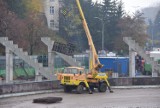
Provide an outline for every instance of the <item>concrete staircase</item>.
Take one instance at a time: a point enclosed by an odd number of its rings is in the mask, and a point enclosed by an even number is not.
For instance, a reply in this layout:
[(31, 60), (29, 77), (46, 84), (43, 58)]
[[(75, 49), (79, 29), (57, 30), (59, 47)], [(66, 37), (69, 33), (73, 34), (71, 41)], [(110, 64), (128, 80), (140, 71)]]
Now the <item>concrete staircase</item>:
[(77, 62), (76, 59), (75, 59), (70, 56), (68, 56), (64, 54), (56, 52), (57, 55), (59, 56), (70, 65), (73, 66), (80, 66), (80, 63)]
[[(59, 56), (70, 65), (73, 66), (78, 66), (81, 64), (77, 62), (76, 59), (75, 59), (70, 56), (68, 56), (64, 54), (56, 52), (57, 55)], [(49, 49), (52, 49), (53, 48), (54, 41), (53, 41), (48, 37), (42, 37), (41, 40), (43, 42), (48, 46), (53, 47)]]
[(41, 75), (50, 80), (54, 80), (52, 79), (56, 77), (54, 76), (51, 69), (47, 68), (48, 69), (44, 68), (43, 69), (43, 64), (39, 63), (38, 63), (37, 59), (35, 60), (33, 60), (31, 56), (28, 55), (28, 52), (23, 52), (23, 49), (22, 48), (18, 48), (18, 45), (17, 44), (13, 44), (13, 41), (8, 40), (8, 38), (6, 37), (0, 37), (0, 43), (6, 47), (15, 54), (22, 59), (27, 63), (34, 68), (35, 68), (36, 72), (40, 73), (38, 74)]
[(148, 55), (146, 54), (142, 47), (141, 48), (139, 44), (134, 41), (136, 40), (134, 40), (130, 37), (124, 37), (123, 40), (126, 44), (128, 44), (130, 48), (137, 52), (141, 57), (143, 57), (146, 62), (152, 65), (153, 68), (154, 66), (154, 71), (157, 71), (158, 72), (160, 68), (157, 64), (158, 63), (154, 61), (154, 58), (152, 58)]

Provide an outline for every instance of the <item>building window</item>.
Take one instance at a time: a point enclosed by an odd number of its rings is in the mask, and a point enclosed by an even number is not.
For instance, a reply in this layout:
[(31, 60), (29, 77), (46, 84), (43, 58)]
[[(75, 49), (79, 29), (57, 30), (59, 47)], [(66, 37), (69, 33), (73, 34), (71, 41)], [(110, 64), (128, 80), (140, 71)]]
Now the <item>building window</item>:
[(54, 6), (50, 6), (50, 14), (54, 14)]
[(50, 20), (50, 28), (52, 28), (53, 30), (54, 26), (54, 20)]

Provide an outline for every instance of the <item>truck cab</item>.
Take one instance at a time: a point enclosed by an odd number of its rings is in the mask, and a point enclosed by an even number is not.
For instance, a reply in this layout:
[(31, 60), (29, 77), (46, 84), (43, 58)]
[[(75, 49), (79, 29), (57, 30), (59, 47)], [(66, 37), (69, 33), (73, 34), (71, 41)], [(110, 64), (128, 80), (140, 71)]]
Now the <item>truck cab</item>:
[(84, 88), (89, 88), (89, 86), (87, 82), (85, 70), (84, 72), (84, 68), (78, 67), (67, 67), (63, 70), (65, 71), (61, 73), (58, 73), (58, 80), (60, 80), (60, 84), (64, 87), (64, 91), (66, 92), (70, 92), (74, 89), (76, 89), (77, 93), (81, 94), (82, 93)]

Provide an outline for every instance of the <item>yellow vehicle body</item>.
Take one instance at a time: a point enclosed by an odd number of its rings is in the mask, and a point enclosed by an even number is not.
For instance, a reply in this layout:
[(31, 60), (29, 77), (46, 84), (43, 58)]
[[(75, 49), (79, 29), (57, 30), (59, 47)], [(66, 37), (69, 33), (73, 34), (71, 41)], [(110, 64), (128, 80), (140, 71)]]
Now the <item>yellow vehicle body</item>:
[[(84, 71), (84, 69), (83, 68), (75, 67), (67, 67), (66, 69), (65, 67), (65, 72), (63, 73), (58, 73), (58, 78), (60, 81), (62, 85), (78, 85), (82, 82), (87, 82), (86, 78), (86, 74), (85, 73), (81, 73), (81, 74), (79, 73)], [(70, 71), (75, 70), (75, 73)]]
[(77, 92), (77, 93), (81, 94), (83, 92), (84, 88), (90, 92), (88, 93), (92, 93), (92, 91), (96, 88), (97, 88), (99, 92), (104, 92), (106, 91), (106, 87), (108, 86), (110, 91), (110, 85), (107, 79), (108, 79), (108, 76), (104, 73), (98, 73), (94, 78), (93, 75), (90, 73), (88, 73), (84, 72), (84, 68), (76, 67), (67, 67), (65, 68), (63, 73), (58, 73), (57, 76), (58, 80), (60, 80), (60, 83), (63, 87), (64, 85), (64, 91), (67, 92), (71, 92), (72, 90), (76, 90)]
[(85, 31), (88, 41), (88, 42), (90, 49), (89, 66), (89, 72), (84, 73), (84, 68), (78, 67), (66, 67), (64, 71), (64, 73), (58, 73), (58, 80), (60, 80), (61, 84), (62, 85), (64, 86), (64, 90), (65, 92), (69, 92), (73, 90), (74, 89), (76, 89), (78, 93), (82, 93), (83, 92), (83, 88), (87, 88), (90, 94), (95, 89), (93, 88), (98, 88), (98, 91), (101, 92), (105, 92), (108, 86), (109, 91), (112, 92), (110, 85), (108, 81), (108, 76), (104, 73), (100, 73), (98, 70), (104, 66), (99, 62), (99, 61), (97, 53), (95, 49), (89, 29), (84, 16), (79, 0), (76, 0), (77, 5), (81, 18), (83, 27)]
[(66, 92), (70, 92), (74, 89), (77, 89), (77, 93), (82, 93), (84, 88), (84, 87), (88, 89), (90, 92), (91, 93), (86, 77), (87, 77), (85, 73), (84, 72), (84, 68), (76, 67), (67, 67), (64, 69), (64, 73), (58, 73), (58, 80), (60, 80), (61, 85), (65, 86), (64, 87), (64, 91)]

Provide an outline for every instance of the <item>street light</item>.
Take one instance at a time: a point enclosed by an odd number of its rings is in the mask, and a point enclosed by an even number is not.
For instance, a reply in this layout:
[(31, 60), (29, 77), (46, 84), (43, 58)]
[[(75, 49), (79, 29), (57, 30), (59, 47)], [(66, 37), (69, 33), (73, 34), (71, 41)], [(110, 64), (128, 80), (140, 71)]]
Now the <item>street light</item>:
[(151, 25), (152, 29), (151, 29), (152, 41), (152, 49), (153, 51), (154, 44), (153, 40), (154, 34), (153, 35), (154, 31), (154, 25), (152, 23), (152, 27)]
[(154, 44), (154, 40), (153, 42), (154, 38), (154, 26), (155, 26), (152, 21), (151, 18), (147, 17), (144, 17), (148, 20), (149, 32), (149, 33), (151, 37), (150, 36), (151, 41), (151, 45), (150, 45), (152, 50), (153, 50)]
[(104, 20), (98, 17), (93, 17), (101, 21), (102, 25), (102, 50), (104, 50)]
[(158, 28), (156, 27), (159, 26), (160, 22), (159, 22), (155, 24), (152, 24), (151, 28), (152, 27), (151, 31), (152, 39), (152, 51), (154, 47), (154, 33), (155, 35), (154, 31), (155, 33), (154, 27)]

